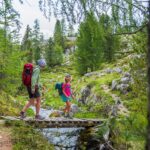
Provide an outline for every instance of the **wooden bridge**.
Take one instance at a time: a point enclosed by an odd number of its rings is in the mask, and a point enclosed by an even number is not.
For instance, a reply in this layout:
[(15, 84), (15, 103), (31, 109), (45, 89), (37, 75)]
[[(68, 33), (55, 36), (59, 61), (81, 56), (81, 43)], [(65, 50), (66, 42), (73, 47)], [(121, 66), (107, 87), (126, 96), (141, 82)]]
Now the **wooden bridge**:
[[(96, 119), (81, 119), (75, 118), (71, 119), (60, 117), (59, 119), (58, 117), (45, 119), (43, 120), (37, 120), (33, 118), (29, 117), (28, 117), (24, 119), (23, 120), (23, 121), (30, 125), (31, 125), (38, 128), (57, 128), (74, 127), (86, 127), (84, 128), (96, 126), (102, 124), (103, 121)], [(2, 119), (10, 121), (20, 121), (20, 118), (16, 117), (8, 116), (1, 116)]]

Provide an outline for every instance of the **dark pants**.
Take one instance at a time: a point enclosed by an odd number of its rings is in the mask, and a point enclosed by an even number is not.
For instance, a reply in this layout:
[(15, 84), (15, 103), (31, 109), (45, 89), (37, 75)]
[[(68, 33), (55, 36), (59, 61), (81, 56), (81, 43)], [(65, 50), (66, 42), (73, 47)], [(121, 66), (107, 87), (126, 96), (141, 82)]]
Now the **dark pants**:
[(35, 89), (35, 93), (33, 94), (32, 95), (31, 88), (32, 87), (28, 86), (27, 89), (29, 96), (29, 98), (36, 98), (40, 97), (40, 95), (39, 88), (37, 88)]

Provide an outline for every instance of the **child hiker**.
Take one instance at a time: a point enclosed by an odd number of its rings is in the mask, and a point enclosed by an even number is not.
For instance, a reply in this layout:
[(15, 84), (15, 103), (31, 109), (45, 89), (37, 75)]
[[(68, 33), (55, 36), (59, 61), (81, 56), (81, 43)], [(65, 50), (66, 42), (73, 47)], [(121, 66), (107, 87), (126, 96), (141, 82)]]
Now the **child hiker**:
[(67, 74), (65, 77), (64, 81), (65, 79), (65, 81), (62, 85), (62, 93), (64, 94), (60, 95), (60, 96), (62, 100), (62, 101), (66, 103), (66, 106), (64, 110), (64, 116), (70, 118), (71, 118), (70, 113), (71, 106), (71, 102), (70, 102), (72, 97), (73, 98), (75, 97), (72, 95), (71, 86), (71, 79), (72, 81), (71, 75)]

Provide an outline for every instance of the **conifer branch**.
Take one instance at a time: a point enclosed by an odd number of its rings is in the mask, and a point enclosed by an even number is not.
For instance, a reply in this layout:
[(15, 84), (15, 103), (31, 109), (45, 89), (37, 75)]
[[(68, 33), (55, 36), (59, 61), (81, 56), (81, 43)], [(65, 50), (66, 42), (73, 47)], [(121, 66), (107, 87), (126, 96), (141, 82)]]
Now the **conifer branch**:
[(135, 33), (142, 31), (146, 26), (147, 28), (148, 23), (148, 22), (136, 30), (132, 32), (125, 32), (112, 34), (112, 36), (119, 35), (124, 35), (137, 34)]

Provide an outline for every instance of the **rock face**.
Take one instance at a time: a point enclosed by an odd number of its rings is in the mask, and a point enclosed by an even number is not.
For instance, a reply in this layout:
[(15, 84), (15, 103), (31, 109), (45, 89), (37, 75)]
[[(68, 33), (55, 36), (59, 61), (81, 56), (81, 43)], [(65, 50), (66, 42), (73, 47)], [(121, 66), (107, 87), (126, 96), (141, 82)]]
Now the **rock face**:
[(107, 74), (114, 73), (115, 72), (121, 74), (123, 72), (121, 68), (118, 67), (113, 69), (108, 68), (100, 72), (91, 72), (84, 74), (85, 77), (89, 77), (94, 75), (99, 77), (103, 76)]
[(118, 67), (117, 68), (113, 68), (113, 69), (108, 68), (103, 71), (108, 74), (109, 74), (114, 72), (122, 74), (120, 73), (122, 73), (122, 69)]
[(99, 131), (98, 127), (93, 127), (95, 128), (88, 128), (84, 130), (83, 129), (80, 133), (80, 136), (78, 138), (78, 143), (79, 147), (78, 147), (79, 149), (92, 150), (110, 150), (110, 147), (112, 147), (112, 142), (109, 141), (110, 136), (110, 132), (107, 132), (106, 130), (107, 135), (108, 133), (108, 138), (106, 139), (103, 137), (106, 135), (102, 135), (100, 138), (98, 135), (98, 129)]
[(73, 113), (77, 113), (79, 110), (78, 106), (76, 104), (72, 104), (71, 107), (71, 112)]
[(91, 92), (91, 86), (90, 85), (86, 85), (88, 86), (83, 89), (81, 89), (81, 98), (78, 99), (78, 102), (84, 104), (86, 104), (87, 98), (90, 96)]
[(112, 83), (112, 88), (111, 86), (112, 90), (115, 90), (117, 85), (117, 80), (113, 80)]
[(130, 91), (130, 86), (128, 85), (133, 83), (133, 80), (130, 73), (129, 72), (125, 72), (123, 76), (120, 80), (113, 80), (112, 82), (111, 89), (114, 90), (118, 90), (123, 94), (125, 94)]

